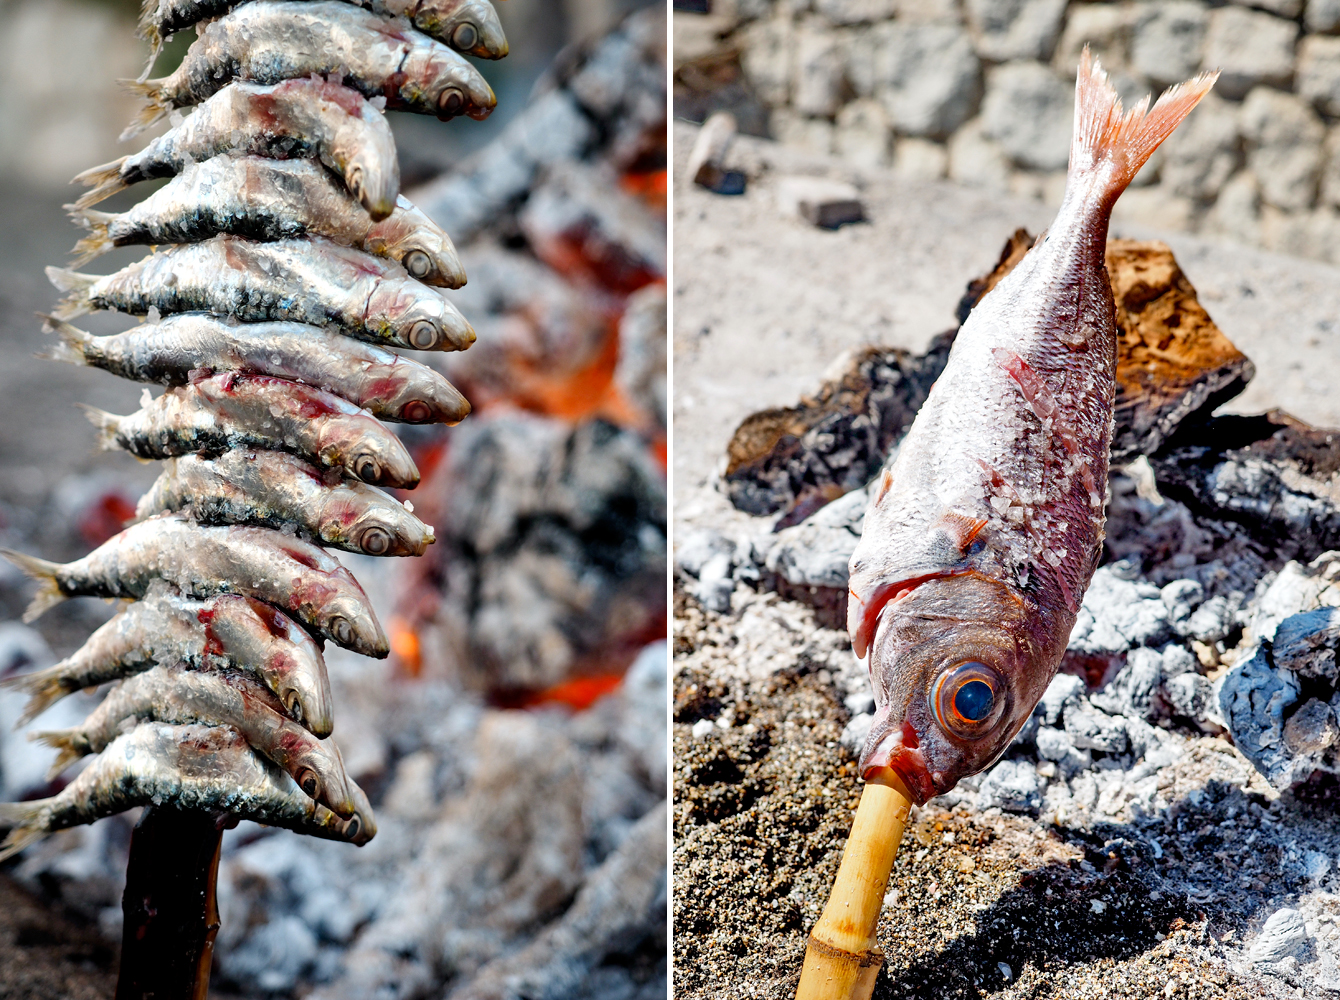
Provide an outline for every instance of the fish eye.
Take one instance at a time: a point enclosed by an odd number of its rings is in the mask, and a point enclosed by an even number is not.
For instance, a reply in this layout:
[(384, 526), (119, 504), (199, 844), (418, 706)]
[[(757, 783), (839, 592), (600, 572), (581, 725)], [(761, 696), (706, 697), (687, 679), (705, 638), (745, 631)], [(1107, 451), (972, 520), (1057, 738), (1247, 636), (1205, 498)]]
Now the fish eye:
[(428, 404), (422, 400), (412, 400), (403, 407), (400, 415), (404, 421), (414, 423), (422, 423), (430, 421), (432, 412)]
[(331, 633), (338, 643), (345, 646), (349, 645), (352, 641), (353, 635), (353, 630), (350, 624), (345, 618), (337, 616), (331, 619), (329, 627)]
[(360, 540), (360, 546), (367, 554), (378, 556), (387, 554), (391, 548), (391, 536), (384, 528), (373, 526), (364, 531)]
[(457, 49), (467, 51), (474, 49), (478, 42), (478, 32), (473, 24), (467, 22), (459, 25), (452, 34), (452, 43)]
[(980, 661), (966, 661), (958, 664), (940, 675), (933, 688), (930, 701), (937, 722), (948, 734), (965, 739), (980, 738), (992, 729), (1003, 713), (1005, 701), (1005, 681), (995, 669)]
[(320, 784), (318, 777), (314, 771), (309, 768), (302, 768), (298, 773), (296, 777), (297, 783), (304, 793), (312, 798), (316, 798), (319, 792)]
[(379, 463), (372, 456), (364, 454), (356, 458), (354, 462), (354, 470), (357, 477), (365, 483), (376, 483), (381, 477), (381, 471)]
[(363, 189), (363, 168), (360, 166), (353, 166), (349, 171), (347, 179), (348, 186), (353, 193), (358, 194)]
[(289, 716), (293, 721), (301, 723), (303, 720), (303, 712), (301, 703), (296, 692), (290, 691), (286, 700), (286, 706)]
[(421, 320), (414, 323), (409, 332), (408, 337), (409, 346), (419, 350), (430, 350), (438, 344), (439, 332), (435, 324), (427, 320)]
[(347, 839), (352, 841), (357, 839), (361, 831), (361, 823), (359, 818), (356, 814), (345, 823), (344, 834)]
[(453, 117), (462, 113), (465, 103), (464, 96), (460, 90), (453, 87), (443, 90), (438, 99), (438, 112), (441, 117)]
[(418, 249), (407, 252), (402, 261), (403, 265), (410, 275), (419, 279), (426, 278), (432, 269), (431, 261), (427, 253)]

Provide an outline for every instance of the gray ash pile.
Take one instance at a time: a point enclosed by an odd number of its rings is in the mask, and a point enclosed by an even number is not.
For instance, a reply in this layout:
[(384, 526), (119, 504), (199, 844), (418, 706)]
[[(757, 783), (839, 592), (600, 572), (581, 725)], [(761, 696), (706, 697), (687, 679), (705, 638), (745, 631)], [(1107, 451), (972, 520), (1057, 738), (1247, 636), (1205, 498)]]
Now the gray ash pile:
[[(875, 996), (1033, 996), (1044, 982), (1060, 996), (1149, 996), (1151, 981), (1166, 996), (1316, 996), (1340, 989), (1340, 887), (1334, 815), (1340, 760), (1337, 604), (1335, 435), (1276, 412), (1258, 417), (1209, 415), (1250, 380), (1253, 366), (1213, 326), (1165, 246), (1113, 242), (1108, 260), (1118, 307), (1120, 385), (1104, 559), (1086, 595), (1061, 670), (1004, 758), (918, 811), (893, 874), (879, 935), (888, 960)], [(868, 503), (863, 482), (884, 433), (891, 451), (925, 390), (918, 378), (941, 363), (951, 330), (923, 356), (872, 348), (840, 360), (824, 389), (791, 410), (756, 415), (737, 431), (719, 486), (742, 509), (754, 511), (763, 497), (773, 515), (751, 534), (695, 533), (679, 539), (676, 557), (676, 928), (686, 928), (675, 958), (686, 996), (713, 996), (750, 961), (757, 997), (793, 993), (807, 931), (827, 895), (858, 788), (854, 764), (872, 720), (873, 698), (844, 632), (847, 566)], [(992, 283), (988, 277), (972, 284), (967, 306)]]

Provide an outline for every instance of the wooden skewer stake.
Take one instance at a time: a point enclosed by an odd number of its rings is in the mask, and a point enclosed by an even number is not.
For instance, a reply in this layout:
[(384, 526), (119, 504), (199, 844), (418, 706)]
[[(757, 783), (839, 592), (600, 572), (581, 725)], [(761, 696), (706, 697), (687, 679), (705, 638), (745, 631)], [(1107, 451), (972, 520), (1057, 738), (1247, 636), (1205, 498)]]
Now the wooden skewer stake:
[(869, 1000), (884, 957), (878, 946), (875, 933), (887, 885), (913, 801), (900, 777), (892, 769), (882, 768), (867, 779), (829, 901), (809, 937), (796, 1000)]

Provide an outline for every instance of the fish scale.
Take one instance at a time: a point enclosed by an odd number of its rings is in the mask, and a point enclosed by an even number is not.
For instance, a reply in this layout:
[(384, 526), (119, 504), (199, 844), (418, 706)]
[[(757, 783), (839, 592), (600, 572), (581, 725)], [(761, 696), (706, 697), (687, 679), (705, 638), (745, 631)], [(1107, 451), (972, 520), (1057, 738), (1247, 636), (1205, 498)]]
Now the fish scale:
[(1101, 555), (1104, 498), (1115, 395), (1116, 336), (1113, 296), (1103, 262), (1111, 207), (1145, 161), (1212, 86), (1215, 77), (1205, 74), (1124, 115), (1115, 90), (1085, 49), (1077, 78), (1076, 125), (1065, 197), (1051, 228), (1007, 276), (978, 302), (958, 332), (947, 362), (873, 494), (851, 562), (848, 625), (856, 654), (867, 664), (876, 696), (876, 714), (859, 763), (863, 774), (892, 767), (921, 803), (995, 762), (1021, 728), (1059, 666), (1085, 590)]
[[(369, 0), (370, 10), (332, 0), (235, 3), (218, 0), (146, 0), (140, 25), (156, 51), (164, 33), (198, 25), (196, 39), (171, 77), (132, 84), (148, 103), (129, 133), (172, 112), (172, 129), (140, 152), (80, 175), (92, 189), (71, 211), (92, 230), (75, 251), (86, 261), (116, 245), (151, 243), (157, 252), (112, 276), (49, 272), (66, 297), (51, 324), (63, 337), (56, 356), (172, 388), (129, 419), (94, 413), (106, 436), (140, 455), (177, 457), (138, 506), (138, 520), (84, 558), (64, 566), (8, 550), (4, 554), (40, 583), (27, 620), (72, 595), (99, 595), (133, 602), (54, 667), (5, 680), (30, 695), (28, 718), (74, 691), (117, 680), (121, 688), (81, 728), (45, 736), (64, 756), (92, 753), (89, 763), (56, 797), (0, 806), (9, 834), (0, 851), (4, 858), (52, 832), (138, 806), (171, 803), (363, 845), (377, 830), (366, 796), (346, 774), (330, 735), (335, 723), (321, 640), (376, 657), (388, 655), (387, 639), (362, 587), (321, 545), (386, 556), (422, 553), (433, 533), (396, 500), (355, 478), (414, 486), (419, 473), (401, 443), (377, 419), (455, 423), (470, 404), (435, 372), (362, 341), (419, 350), (464, 350), (475, 341), (470, 325), (432, 286), (459, 287), (466, 279), (450, 237), (400, 194), (394, 144), (381, 111), (388, 106), (444, 117), (487, 117), (496, 99), (480, 73), (449, 46), (496, 58), (508, 49), (488, 0)], [(150, 317), (145, 326), (112, 337), (94, 338), (63, 321), (101, 307)], [(117, 190), (162, 175), (169, 182), (123, 214), (88, 207)], [(199, 105), (187, 120), (173, 109)]]

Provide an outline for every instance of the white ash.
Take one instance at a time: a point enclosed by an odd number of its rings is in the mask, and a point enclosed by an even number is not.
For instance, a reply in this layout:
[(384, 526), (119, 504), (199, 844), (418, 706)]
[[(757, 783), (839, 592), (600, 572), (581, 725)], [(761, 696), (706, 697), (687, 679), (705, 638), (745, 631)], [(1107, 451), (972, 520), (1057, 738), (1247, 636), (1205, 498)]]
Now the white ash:
[[(357, 657), (328, 647), (327, 658), (338, 705), (337, 735), (348, 769), (372, 797), (380, 829), (364, 849), (244, 823), (225, 835), (218, 886), (221, 927), (216, 943), (217, 984), (237, 992), (273, 996), (387, 997), (459, 989), (478, 996), (514, 996), (498, 989), (499, 973), (565, 983), (578, 995), (614, 998), (664, 996), (664, 846), (666, 644), (646, 646), (618, 690), (586, 710), (498, 711), (441, 682), (398, 680)], [(111, 939), (120, 940), (120, 901), (133, 812), (54, 835), (26, 852), (15, 873), (99, 921)], [(0, 688), (0, 752), (6, 800), (41, 791), (53, 751), (11, 731), (25, 698)], [(15, 622), (0, 624), (0, 664), (53, 662), (38, 634)], [(28, 728), (77, 725), (97, 701), (89, 695), (66, 697)], [(386, 583), (373, 574), (367, 580), (373, 591)]]

